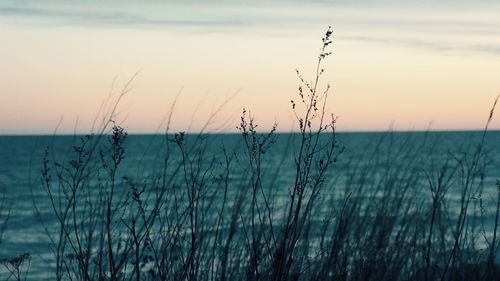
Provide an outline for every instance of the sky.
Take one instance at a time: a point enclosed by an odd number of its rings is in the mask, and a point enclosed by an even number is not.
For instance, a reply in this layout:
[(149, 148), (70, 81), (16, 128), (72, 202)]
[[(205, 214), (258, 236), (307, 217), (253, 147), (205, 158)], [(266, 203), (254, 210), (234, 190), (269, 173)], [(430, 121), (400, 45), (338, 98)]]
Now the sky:
[[(279, 131), (290, 131), (296, 127), (289, 100), (297, 98), (300, 83), (295, 72), (297, 68), (307, 80), (312, 80), (322, 37), (329, 26), (333, 28), (333, 52), (324, 63), (323, 88), (328, 82), (332, 86), (327, 109), (338, 117), (337, 127), (341, 131), (425, 130), (471, 130), (483, 128), (493, 101), (500, 91), (500, 5), (492, 1), (319, 1), (284, 0), (278, 1), (233, 1), (197, 0), (179, 1), (0, 1), (0, 134), (88, 133), (102, 103), (110, 94), (117, 94), (131, 78), (130, 90), (120, 103), (115, 119), (131, 133), (152, 133), (162, 128), (162, 122), (176, 100), (170, 130), (196, 132), (205, 127), (210, 132), (233, 132), (244, 107), (251, 113), (262, 131), (268, 129), (277, 121)], [(500, 118), (494, 118), (492, 128), (500, 129)]]

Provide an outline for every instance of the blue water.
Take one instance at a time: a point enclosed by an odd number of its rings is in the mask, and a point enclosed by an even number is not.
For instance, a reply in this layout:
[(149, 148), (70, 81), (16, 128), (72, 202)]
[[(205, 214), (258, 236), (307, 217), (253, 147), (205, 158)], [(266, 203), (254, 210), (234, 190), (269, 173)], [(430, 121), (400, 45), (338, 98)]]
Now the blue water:
[[(80, 136), (0, 136), (0, 195), (4, 197), (0, 227), (9, 209), (10, 215), (0, 246), (0, 258), (9, 258), (28, 251), (31, 256), (30, 275), (50, 279), (53, 263), (49, 245), (50, 242), (43, 226), (42, 221), (50, 228), (55, 222), (46, 193), (41, 186), (41, 173), (43, 159), (46, 147), (51, 147), (47, 157), (53, 161), (67, 161), (72, 154), (71, 146), (79, 143)], [(325, 196), (341, 199), (360, 186), (361, 178), (368, 194), (378, 185), (385, 174), (393, 174), (395, 178), (416, 175), (420, 176), (435, 173), (448, 161), (454, 166), (461, 156), (474, 153), (482, 140), (483, 132), (395, 132), (391, 133), (338, 133), (338, 144), (345, 148), (327, 177)], [(175, 145), (163, 136), (141, 135), (129, 135), (126, 141), (124, 162), (118, 175), (139, 179), (146, 179), (155, 175), (161, 170), (165, 148), (169, 144), (172, 161), (181, 161), (180, 154)], [(280, 199), (287, 198), (294, 176), (294, 158), (297, 139), (298, 135), (286, 134), (276, 134), (276, 142), (262, 158), (262, 166), (264, 186), (270, 186), (279, 206)], [(497, 194), (495, 183), (496, 179), (500, 179), (500, 131), (487, 132), (482, 150), (485, 154), (480, 163), (484, 164), (482, 190), (473, 196), (482, 198), (483, 206), (481, 211), (477, 205), (471, 215), (485, 218), (491, 225), (493, 208)], [(221, 134), (204, 136), (205, 147), (202, 161), (222, 161), (224, 156), (223, 149), (230, 155), (236, 155), (235, 168), (231, 180), (238, 181), (245, 173), (246, 157), (241, 135), (236, 134)], [(450, 205), (458, 204), (461, 190), (457, 187), (449, 190)], [(428, 192), (425, 183), (425, 179), (421, 178), (414, 188), (424, 197)], [(196, 136), (186, 136), (187, 144), (193, 143)], [(398, 170), (408, 171), (398, 176)]]

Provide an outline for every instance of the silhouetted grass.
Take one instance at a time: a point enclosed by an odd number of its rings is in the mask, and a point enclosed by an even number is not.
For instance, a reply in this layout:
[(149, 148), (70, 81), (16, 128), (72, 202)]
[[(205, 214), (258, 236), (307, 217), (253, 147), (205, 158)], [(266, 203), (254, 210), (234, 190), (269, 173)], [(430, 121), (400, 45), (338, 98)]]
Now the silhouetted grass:
[[(76, 138), (64, 157), (56, 156), (48, 146), (39, 180), (56, 221), (43, 221), (43, 228), (50, 242), (55, 280), (496, 280), (499, 273), (497, 258), (500, 199), (500, 183), (493, 199), (483, 197), (489, 161), (485, 138), (497, 101), (492, 108), (483, 133), (477, 143), (440, 154), (440, 139), (426, 133), (416, 136), (388, 132), (359, 149), (363, 162), (342, 152), (351, 146), (348, 142), (340, 144), (335, 129), (336, 118), (325, 110), (330, 86), (320, 88), (324, 61), (328, 58), (332, 32), (329, 28), (323, 39), (314, 75), (310, 82), (297, 70), (300, 83), (297, 96), (291, 103), (299, 131), (286, 137), (275, 132), (276, 125), (268, 132), (258, 133), (256, 122), (247, 110), (243, 111), (238, 128), (242, 137), (235, 147), (217, 141), (216, 136), (202, 132), (195, 135), (182, 132), (171, 134), (169, 128), (171, 114), (167, 114), (167, 129), (163, 137), (155, 138), (155, 165), (144, 165), (136, 175), (123, 174), (123, 161), (127, 156), (127, 132), (113, 121), (119, 101), (129, 90), (129, 84), (113, 99), (112, 95), (105, 104), (95, 134)], [(30, 255), (3, 261), (14, 278), (21, 279), (20, 266)]]

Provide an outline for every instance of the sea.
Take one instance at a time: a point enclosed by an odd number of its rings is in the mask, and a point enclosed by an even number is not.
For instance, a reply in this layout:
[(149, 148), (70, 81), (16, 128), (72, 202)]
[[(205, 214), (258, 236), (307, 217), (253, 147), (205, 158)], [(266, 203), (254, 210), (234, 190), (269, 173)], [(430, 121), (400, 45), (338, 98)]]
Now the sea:
[[(413, 188), (425, 196), (432, 196), (432, 191), (428, 179), (438, 175), (446, 167), (455, 167), (457, 179), (447, 192), (451, 208), (459, 209), (462, 189), (460, 183), (470, 165), (477, 162), (478, 172), (473, 175), (476, 179), (471, 198), (479, 202), (470, 213), (485, 222), (488, 230), (493, 223), (499, 188), (496, 181), (500, 178), (500, 131), (431, 131), (425, 132), (336, 132), (336, 146), (334, 157), (325, 181), (325, 196), (335, 197), (342, 201), (360, 185), (360, 178), (369, 188), (375, 188), (386, 174), (396, 174), (400, 168), (406, 171), (399, 176), (419, 175), (420, 181)], [(0, 136), (0, 198), (1, 202), (0, 219), (0, 258), (3, 263), (26, 252), (30, 257), (26, 275), (29, 280), (51, 280), (53, 276), (53, 254), (46, 226), (52, 227), (57, 225), (47, 192), (43, 187), (42, 175), (44, 160), (65, 163), (72, 157), (74, 150), (85, 136), (75, 135), (31, 136)], [(163, 154), (168, 145), (171, 161), (182, 161), (182, 153), (175, 141), (175, 135), (141, 135), (129, 134), (124, 142), (124, 157), (119, 172), (120, 178), (125, 176), (137, 179), (146, 179), (162, 168)], [(287, 199), (295, 178), (297, 154), (301, 136), (293, 133), (275, 133), (272, 140), (260, 157), (264, 188), (272, 188), (278, 201)], [(233, 159), (234, 168), (230, 179), (236, 181), (248, 172), (248, 152), (242, 134), (208, 134), (201, 136), (187, 134), (185, 138), (187, 148), (202, 154), (199, 160), (222, 164), (227, 157)], [(0, 265), (0, 276), (6, 277), (8, 272)], [(103, 144), (109, 143), (111, 136), (103, 136)], [(99, 152), (94, 156), (99, 161)], [(264, 138), (257, 136), (257, 141)]]

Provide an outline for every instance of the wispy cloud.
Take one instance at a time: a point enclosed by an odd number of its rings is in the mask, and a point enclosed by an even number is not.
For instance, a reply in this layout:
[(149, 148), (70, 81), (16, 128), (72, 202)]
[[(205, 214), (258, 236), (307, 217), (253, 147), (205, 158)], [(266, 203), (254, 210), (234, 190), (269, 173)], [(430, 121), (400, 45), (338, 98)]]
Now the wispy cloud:
[(413, 39), (397, 37), (389, 38), (384, 38), (372, 36), (344, 36), (340, 39), (369, 43), (375, 43), (391, 45), (396, 45), (410, 47), (423, 48), (434, 51), (461, 54), (473, 52), (478, 52), (487, 54), (498, 55), (500, 56), (500, 42), (487, 43), (483, 44), (469, 44), (465, 42), (460, 43), (448, 41), (429, 40), (421, 39)]
[(304, 1), (285, 0), (272, 2), (262, 1), (254, 1), (250, 3), (239, 1), (149, 1), (141, 3), (125, 1), (87, 2), (23, 1), (9, 1), (0, 3), (0, 22), (6, 23), (19, 22), (26, 24), (54, 26), (73, 26), (97, 28), (153, 28), (194, 32), (237, 32), (242, 29), (253, 29), (288, 33), (291, 29), (295, 32), (332, 24), (350, 31), (344, 33), (344, 39), (368, 42), (424, 48), (441, 52), (480, 52), (489, 54), (500, 55), (500, 26), (500, 20), (490, 7), (497, 7), (494, 2), (482, 0), (472, 7), (463, 1), (451, 7), (439, 5), (435, 10), (432, 1), (426, 1), (427, 5), (414, 5), (415, 1), (404, 1), (413, 5), (407, 8), (401, 1), (360, 1), (356, 2), (342, 1), (333, 4), (329, 1), (316, 0), (312, 2)]
[[(96, 7), (88, 6), (77, 6), (65, 5), (57, 7), (50, 5), (0, 5), (0, 15), (5, 18), (21, 20), (35, 24), (60, 25), (70, 25), (94, 27), (123, 27), (127, 28), (156, 27), (164, 27), (187, 26), (196, 27), (207, 26), (229, 26), (239, 24), (237, 20), (226, 18), (217, 18), (219, 17), (205, 18), (185, 17), (173, 16), (170, 11), (162, 16), (154, 16), (148, 15), (147, 11), (135, 10), (131, 7), (118, 7), (109, 5)], [(159, 14), (159, 10), (155, 12)]]

